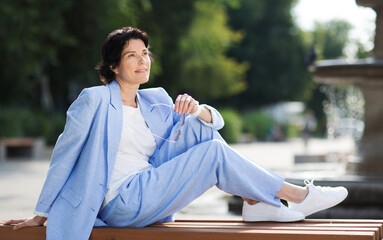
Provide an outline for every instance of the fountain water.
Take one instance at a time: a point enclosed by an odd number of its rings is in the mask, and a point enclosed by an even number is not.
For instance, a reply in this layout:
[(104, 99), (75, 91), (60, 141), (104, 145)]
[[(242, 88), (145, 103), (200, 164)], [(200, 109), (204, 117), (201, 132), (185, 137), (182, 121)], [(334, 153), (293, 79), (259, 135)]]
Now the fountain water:
[(383, 143), (383, 126), (381, 122), (383, 118), (383, 107), (378, 101), (383, 98), (383, 61), (373, 58), (364, 60), (360, 60), (350, 63), (344, 60), (327, 60), (318, 62), (315, 67), (314, 78), (315, 81), (331, 84), (343, 83), (352, 84), (359, 87), (363, 93), (364, 105), (364, 118), (365, 126), (362, 138), (358, 148), (358, 158), (354, 158), (349, 164), (350, 173), (366, 176), (383, 176), (383, 148), (381, 147)]
[(335, 85), (324, 85), (320, 87), (320, 91), (324, 93), (327, 97), (327, 100), (323, 102), (324, 111), (327, 117), (327, 136), (330, 138), (343, 137), (345, 136), (352, 137), (357, 144), (362, 135), (364, 127), (364, 100), (362, 91), (358, 87), (347, 84), (339, 84)]

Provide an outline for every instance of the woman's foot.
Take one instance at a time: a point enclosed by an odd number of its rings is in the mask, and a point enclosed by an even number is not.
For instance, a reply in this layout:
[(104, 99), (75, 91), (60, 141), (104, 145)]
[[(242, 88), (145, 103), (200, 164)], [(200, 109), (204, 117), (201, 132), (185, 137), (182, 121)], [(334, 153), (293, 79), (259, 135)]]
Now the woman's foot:
[(244, 221), (251, 222), (267, 221), (282, 222), (293, 222), (302, 220), (306, 217), (302, 213), (292, 210), (281, 204), (281, 207), (277, 207), (263, 202), (259, 202), (253, 205), (251, 205), (244, 200), (243, 207), (242, 216)]
[(330, 208), (340, 203), (347, 197), (348, 193), (347, 189), (343, 187), (326, 187), (314, 186), (312, 181), (305, 180), (305, 183), (308, 190), (308, 193), (305, 199), (301, 203), (288, 202), (289, 208), (295, 211), (302, 212), (304, 216), (308, 216), (316, 212), (322, 211), (322, 210)]

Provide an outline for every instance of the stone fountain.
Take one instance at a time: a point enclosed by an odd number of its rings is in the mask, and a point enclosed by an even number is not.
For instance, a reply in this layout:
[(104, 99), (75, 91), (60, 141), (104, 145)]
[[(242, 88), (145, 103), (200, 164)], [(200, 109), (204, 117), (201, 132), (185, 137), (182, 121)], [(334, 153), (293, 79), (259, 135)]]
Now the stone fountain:
[[(372, 55), (370, 58), (351, 62), (346, 60), (327, 60), (316, 62), (312, 70), (314, 75), (314, 81), (322, 83), (331, 84), (343, 83), (352, 84), (360, 88), (363, 94), (365, 102), (364, 107), (364, 121), (365, 125), (363, 135), (357, 147), (357, 155), (349, 159), (346, 168), (346, 174), (333, 178), (324, 178), (316, 181), (318, 185), (328, 185), (332, 186), (343, 185), (347, 187), (349, 191), (349, 196), (340, 206), (309, 216), (316, 218), (368, 218), (383, 219), (383, 0), (356, 0), (356, 3), (361, 6), (373, 8), (377, 12), (376, 25), (375, 43)], [(292, 182), (299, 183), (299, 180), (293, 178)]]
[(356, 85), (362, 90), (365, 102), (365, 119), (364, 117), (365, 127), (363, 136), (358, 147), (358, 156), (350, 161), (348, 167), (350, 173), (354, 173), (361, 176), (371, 177), (378, 176), (383, 176), (383, 82), (383, 1), (377, 0), (357, 0), (357, 4), (363, 6), (372, 7), (377, 13), (376, 27), (375, 46), (372, 57), (367, 59), (350, 62), (343, 60), (327, 60), (316, 62), (314, 69), (314, 81), (330, 84), (337, 83), (347, 83)]
[[(316, 62), (312, 69), (314, 77), (314, 81), (329, 84), (336, 84), (341, 83), (352, 84), (360, 88), (363, 94), (365, 102), (364, 107), (364, 130), (363, 135), (358, 144), (357, 155), (349, 159), (347, 164), (345, 173), (338, 176), (328, 176), (332, 174), (323, 174), (323, 176), (315, 176), (315, 185), (334, 186), (344, 185), (349, 191), (349, 195), (346, 200), (336, 207), (325, 210), (312, 215), (308, 218), (334, 218), (383, 219), (383, 0), (356, 0), (356, 3), (361, 6), (373, 8), (377, 12), (375, 42), (372, 57), (367, 59), (359, 60), (350, 62), (346, 60), (327, 60)], [(286, 175), (288, 181), (302, 186), (304, 177), (312, 178), (313, 176), (302, 174), (294, 171)], [(229, 203), (229, 209), (234, 212), (239, 212), (242, 200), (238, 199)]]

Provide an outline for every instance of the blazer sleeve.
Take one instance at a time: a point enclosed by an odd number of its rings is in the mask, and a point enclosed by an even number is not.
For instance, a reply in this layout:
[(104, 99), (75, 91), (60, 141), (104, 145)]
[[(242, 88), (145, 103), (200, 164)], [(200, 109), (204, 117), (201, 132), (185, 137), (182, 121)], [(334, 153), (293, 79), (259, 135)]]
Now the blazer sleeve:
[(88, 137), (95, 113), (95, 108), (92, 103), (91, 89), (84, 89), (76, 100), (72, 104), (68, 110), (66, 124), (63, 132), (59, 137), (54, 148), (48, 173), (35, 209), (35, 213), (39, 215), (47, 216), (50, 210), (52, 205), (69, 177)]
[[(204, 104), (200, 105), (206, 108), (211, 112), (212, 118), (212, 123), (209, 123), (198, 118), (203, 124), (216, 130), (218, 130), (222, 129), (224, 125), (224, 121), (220, 113), (214, 108), (208, 105)], [(180, 120), (181, 115), (176, 113), (173, 113), (173, 122), (176, 123)], [(166, 91), (162, 88), (160, 88), (167, 97), (170, 104), (174, 106), (174, 102), (173, 101)]]
[(209, 127), (211, 127), (215, 129), (215, 130), (219, 130), (223, 128), (224, 124), (224, 120), (219, 112), (214, 108), (208, 105), (204, 104), (200, 105), (208, 109), (210, 112), (212, 116), (212, 123), (209, 123), (199, 118), (198, 119), (205, 125)]

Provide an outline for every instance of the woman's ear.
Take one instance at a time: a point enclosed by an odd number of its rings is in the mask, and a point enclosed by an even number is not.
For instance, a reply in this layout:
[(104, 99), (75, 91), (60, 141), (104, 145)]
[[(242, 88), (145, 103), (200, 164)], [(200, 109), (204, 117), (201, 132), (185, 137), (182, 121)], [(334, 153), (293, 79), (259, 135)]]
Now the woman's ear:
[(116, 74), (118, 74), (118, 72), (117, 68), (112, 65), (110, 65), (110, 70)]

